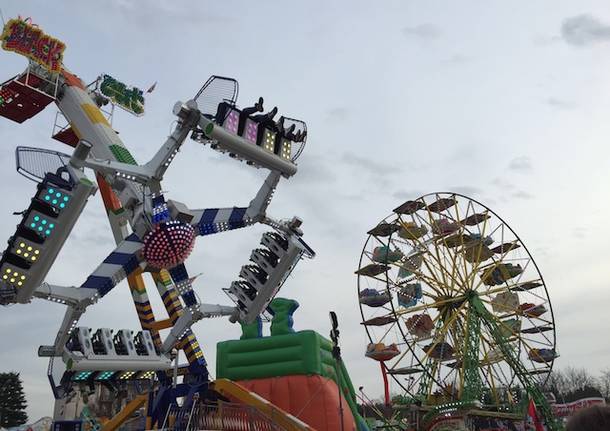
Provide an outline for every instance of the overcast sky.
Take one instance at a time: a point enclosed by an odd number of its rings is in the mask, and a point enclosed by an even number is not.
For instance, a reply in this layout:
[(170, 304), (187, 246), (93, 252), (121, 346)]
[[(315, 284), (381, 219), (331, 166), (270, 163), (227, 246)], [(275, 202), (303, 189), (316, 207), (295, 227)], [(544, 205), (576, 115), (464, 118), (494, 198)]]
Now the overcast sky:
[[(362, 385), (372, 398), (382, 394), (378, 364), (363, 358), (367, 339), (361, 327), (354, 274), (367, 231), (400, 203), (429, 192), (447, 190), (465, 193), (492, 207), (519, 234), (532, 253), (545, 278), (556, 317), (559, 359), (556, 366), (582, 366), (594, 373), (610, 366), (610, 325), (608, 187), (610, 182), (608, 137), (610, 133), (610, 8), (607, 1), (407, 1), (197, 2), (120, 0), (111, 2), (71, 1), (60, 2), (0, 0), (3, 17), (29, 16), (48, 33), (66, 42), (64, 64), (89, 83), (103, 72), (143, 89), (158, 81), (156, 90), (146, 99), (146, 115), (139, 119), (117, 110), (113, 125), (139, 162), (147, 162), (169, 133), (174, 102), (192, 97), (211, 74), (235, 77), (240, 83), (239, 105), (246, 106), (262, 95), (268, 108), (278, 105), (280, 113), (307, 121), (309, 134), (296, 177), (280, 183), (269, 213), (276, 218), (302, 217), (306, 241), (319, 253), (314, 260), (301, 262), (280, 293), (301, 303), (294, 327), (328, 333), (328, 311), (333, 308), (340, 318), (342, 350), (355, 387)], [(168, 196), (196, 208), (248, 205), (266, 174), (188, 140), (167, 174), (164, 186)], [(52, 343), (64, 312), (61, 306), (39, 301), (0, 310), (0, 371), (15, 370), (23, 375), (31, 418), (52, 414), (52, 397), (45, 375), (48, 362), (35, 356), (38, 345)], [(13, 151), (18, 144), (69, 151), (50, 137), (56, 110), (53, 105), (23, 125), (0, 120), (0, 139), (6, 153), (0, 160), (0, 190), (2, 194), (0, 238), (9, 238), (19, 220), (11, 213), (26, 208), (36, 185), (15, 173)], [(195, 287), (202, 301), (228, 303), (221, 289), (234, 280), (265, 228), (255, 227), (199, 240), (187, 267), (192, 274), (203, 272)], [(90, 202), (47, 279), (55, 284), (79, 285), (114, 246), (99, 195)], [(137, 329), (138, 323), (126, 282), (121, 284), (85, 315), (82, 326)], [(238, 337), (240, 328), (220, 319), (201, 322), (194, 328), (214, 374), (216, 341)], [(0, 81), (24, 70), (25, 58), (3, 51), (0, 58)], [(150, 290), (158, 317), (166, 317), (152, 285)]]

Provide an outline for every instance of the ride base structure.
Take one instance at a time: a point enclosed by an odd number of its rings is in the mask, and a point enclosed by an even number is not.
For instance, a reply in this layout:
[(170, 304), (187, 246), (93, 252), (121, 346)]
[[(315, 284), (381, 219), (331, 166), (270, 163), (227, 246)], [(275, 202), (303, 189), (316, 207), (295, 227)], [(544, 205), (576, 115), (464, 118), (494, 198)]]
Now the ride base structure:
[[(255, 386), (271, 378), (287, 379), (285, 385), (307, 383), (309, 388), (336, 388), (325, 407), (332, 410), (334, 401), (345, 404), (344, 429), (366, 429), (354, 408), (353, 390), (345, 369), (329, 358), (329, 341), (310, 331), (294, 333), (289, 323), (297, 302), (273, 299), (299, 261), (316, 255), (304, 240), (299, 217), (282, 220), (272, 218), (266, 210), (281, 179), (288, 179), (297, 173), (297, 160), (306, 144), (307, 130), (305, 122), (282, 115), (276, 122), (277, 107), (263, 114), (263, 98), (243, 110), (237, 107), (238, 85), (234, 79), (213, 75), (192, 99), (176, 102), (173, 112), (176, 118), (172, 132), (149, 162), (140, 165), (111, 125), (115, 105), (135, 115), (144, 114), (144, 92), (104, 74), (88, 85), (63, 65), (64, 43), (46, 34), (28, 19), (19, 18), (8, 21), (1, 36), (3, 48), (28, 57), (27, 70), (0, 85), (0, 115), (21, 124), (53, 103), (59, 108), (52, 138), (73, 148), (70, 154), (29, 147), (17, 147), (17, 171), (37, 183), (35, 193), (0, 260), (0, 304), (28, 304), (36, 298), (66, 305), (65, 314), (54, 341), (38, 348), (39, 357), (49, 358), (48, 378), (56, 401), (54, 430), (100, 429), (115, 430), (144, 408), (145, 414), (137, 429), (190, 429), (213, 420), (215, 429), (251, 429), (250, 423), (266, 424), (264, 429), (291, 430), (314, 429), (311, 425), (292, 415), (290, 405), (284, 410), (258, 394)], [(244, 163), (249, 168), (266, 169), (269, 173), (247, 206), (195, 209), (168, 197), (161, 186), (165, 174), (188, 138)], [(229, 299), (228, 304), (201, 303), (193, 290), (194, 277), (190, 276), (186, 263), (198, 237), (247, 227), (258, 223), (270, 226), (233, 283), (223, 288)], [(58, 286), (45, 279), (89, 199), (100, 191), (116, 246), (80, 285)], [(122, 281), (127, 280), (141, 326), (139, 330), (108, 328), (91, 329), (79, 325), (80, 317)], [(204, 354), (191, 327), (200, 320), (223, 317), (243, 325), (244, 339), (219, 344), (218, 381), (210, 382)], [(119, 391), (130, 394), (120, 408), (103, 422), (85, 407), (76, 421), (66, 413), (75, 394), (86, 396), (102, 385), (118, 398)], [(144, 276), (150, 277), (165, 306), (166, 318), (155, 317)], [(273, 313), (272, 337), (261, 337), (260, 324)], [(179, 350), (183, 352), (188, 363), (179, 364)], [(273, 401), (280, 402), (274, 393), (266, 393)]]

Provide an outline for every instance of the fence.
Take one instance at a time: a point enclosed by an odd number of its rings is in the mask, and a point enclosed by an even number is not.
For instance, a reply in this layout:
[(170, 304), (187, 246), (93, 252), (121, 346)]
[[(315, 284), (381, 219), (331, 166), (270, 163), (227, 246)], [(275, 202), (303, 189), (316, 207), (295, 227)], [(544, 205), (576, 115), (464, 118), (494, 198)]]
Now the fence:
[(286, 431), (285, 428), (274, 422), (273, 417), (267, 417), (252, 407), (227, 403), (220, 403), (217, 405), (195, 404), (190, 410), (175, 406), (170, 407), (164, 422), (162, 431), (185, 431), (208, 430), (239, 431)]

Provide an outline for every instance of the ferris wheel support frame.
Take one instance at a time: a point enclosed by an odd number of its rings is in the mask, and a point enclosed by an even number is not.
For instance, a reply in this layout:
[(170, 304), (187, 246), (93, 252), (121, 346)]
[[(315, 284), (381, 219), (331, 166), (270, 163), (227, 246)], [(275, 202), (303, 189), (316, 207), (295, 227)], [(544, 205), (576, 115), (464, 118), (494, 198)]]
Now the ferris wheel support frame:
[[(476, 363), (477, 356), (472, 357), (468, 352), (478, 352), (478, 346), (479, 332), (481, 323), (488, 326), (493, 337), (508, 362), (514, 369), (517, 377), (540, 411), (549, 431), (559, 431), (563, 429), (555, 418), (549, 403), (539, 387), (529, 378), (529, 374), (517, 357), (513, 349), (480, 298), (473, 292), (469, 298), (472, 307), (469, 314), (468, 323), (473, 325), (472, 330), (468, 330), (468, 349), (465, 361), (469, 363), (464, 368), (469, 377), (465, 379), (467, 383), (465, 387), (464, 396), (460, 401), (437, 406), (425, 415), (423, 421), (426, 423), (439, 414), (460, 409), (465, 410), (478, 407), (480, 403), (478, 399), (481, 389), (481, 384)], [(477, 340), (471, 343), (470, 339)]]
[(562, 429), (560, 425), (555, 418), (549, 403), (541, 390), (530, 378), (528, 372), (515, 355), (514, 350), (503, 335), (500, 328), (490, 314), (489, 311), (479, 297), (475, 296), (471, 300), (475, 310), (482, 319), (484, 325), (488, 326), (495, 340), (512, 367), (515, 371), (518, 378), (541, 412), (549, 431), (558, 431)]

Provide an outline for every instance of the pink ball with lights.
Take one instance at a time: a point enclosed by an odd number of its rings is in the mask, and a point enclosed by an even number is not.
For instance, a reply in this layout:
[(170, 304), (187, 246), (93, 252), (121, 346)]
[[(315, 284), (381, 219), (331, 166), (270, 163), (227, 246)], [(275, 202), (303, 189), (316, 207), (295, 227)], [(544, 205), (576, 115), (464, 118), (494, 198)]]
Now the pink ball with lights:
[(145, 236), (143, 241), (144, 245), (142, 251), (144, 259), (152, 266), (158, 269), (166, 269), (171, 268), (185, 261), (193, 250), (195, 238), (195, 231), (193, 227), (185, 223), (178, 221), (171, 221), (158, 224), (154, 229)]

